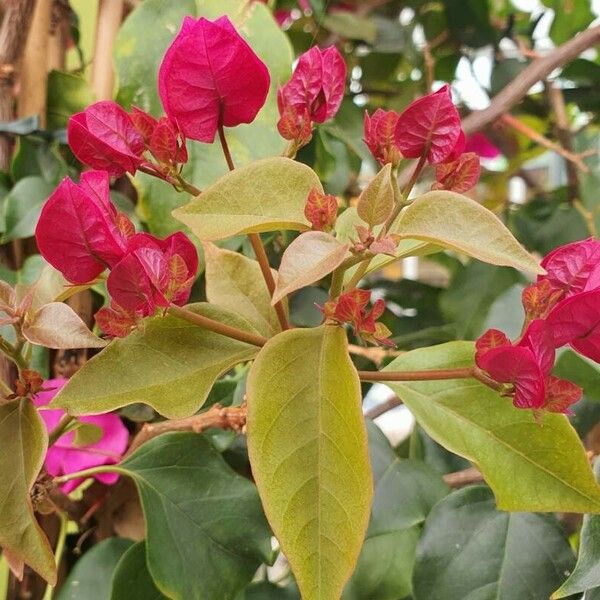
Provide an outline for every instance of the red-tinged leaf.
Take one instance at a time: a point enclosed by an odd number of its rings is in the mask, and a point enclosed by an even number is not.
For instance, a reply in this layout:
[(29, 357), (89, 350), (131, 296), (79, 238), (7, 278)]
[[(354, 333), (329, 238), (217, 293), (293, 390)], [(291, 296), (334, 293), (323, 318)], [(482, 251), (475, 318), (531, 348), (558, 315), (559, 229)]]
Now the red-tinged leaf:
[(91, 105), (84, 111), (76, 114), (71, 117), (68, 124), (67, 133), (68, 142), (75, 156), (83, 163), (97, 169), (105, 170), (112, 175), (119, 176), (126, 172), (133, 174), (143, 161), (142, 155), (145, 146), (143, 137), (137, 130), (131, 118), (126, 111), (113, 101), (101, 101)]
[(590, 291), (600, 286), (600, 242), (592, 238), (582, 241), (578, 241), (559, 247), (545, 257), (541, 264), (548, 274), (538, 279), (546, 279), (556, 288), (563, 290), (567, 296), (573, 295), (583, 291)]
[(236, 30), (226, 16), (213, 21), (202, 18), (196, 20), (186, 16), (180, 31), (165, 54), (159, 72), (159, 93), (166, 113), (176, 123), (187, 138), (209, 143), (213, 142), (217, 130), (220, 125), (230, 127), (253, 121), (266, 99), (269, 88), (270, 78), (267, 68)]
[(398, 243), (394, 236), (390, 235), (373, 241), (370, 245), (369, 249), (372, 253), (377, 254), (387, 254), (394, 257)]
[(280, 114), (285, 115), (288, 106), (293, 106), (298, 115), (304, 115), (307, 110), (311, 121), (321, 123), (333, 117), (337, 112), (343, 98), (345, 88), (346, 68), (344, 60), (337, 49), (333, 46), (323, 49), (314, 46), (309, 50), (301, 55), (291, 78), (278, 92), (278, 103)]
[(418, 158), (424, 155), (430, 163), (435, 164), (440, 163), (447, 159), (455, 147), (461, 132), (460, 117), (452, 102), (449, 85), (445, 85), (438, 91), (418, 99), (409, 105), (400, 116), (396, 125), (395, 134), (396, 145), (404, 156), (408, 158)]
[(457, 159), (451, 162), (445, 162), (436, 166), (436, 182), (431, 189), (443, 189), (453, 191), (459, 193), (463, 193), (474, 187), (479, 179), (480, 173), (480, 166), (479, 157), (474, 153), (464, 153)]
[(336, 307), (334, 313), (334, 318), (341, 322), (355, 323), (359, 321), (362, 315), (362, 312), (366, 307), (370, 301), (371, 291), (356, 288), (342, 294), (338, 297)]
[(522, 291), (522, 303), (528, 319), (542, 319), (547, 317), (551, 309), (556, 305), (563, 295), (563, 291), (559, 289), (554, 288), (548, 279), (542, 279), (537, 282), (529, 285)]
[(584, 292), (561, 301), (549, 314), (547, 322), (553, 333), (555, 346), (560, 347), (569, 344), (578, 352), (596, 362), (600, 363), (600, 289), (588, 292)]
[(371, 117), (365, 111), (364, 122), (364, 140), (375, 159), (382, 165), (389, 163), (395, 166), (398, 165), (402, 158), (401, 154), (395, 143), (394, 135), (397, 122), (399, 118), (399, 114), (394, 111), (385, 111), (381, 109), (377, 109)]
[(122, 234), (124, 238), (128, 238), (132, 237), (135, 233), (135, 227), (131, 220), (126, 214), (122, 212), (117, 212), (115, 219), (115, 224), (118, 231)]
[(134, 125), (137, 130), (142, 136), (146, 142), (149, 142), (152, 134), (158, 122), (153, 116), (135, 106), (132, 106), (132, 110), (129, 114)]
[(313, 188), (308, 196), (304, 211), (306, 217), (310, 222), (314, 231), (330, 231), (333, 227), (337, 218), (338, 203), (335, 196), (322, 193), (318, 189)]
[(103, 307), (96, 312), (95, 319), (97, 324), (104, 333), (111, 337), (126, 337), (132, 330), (136, 326), (137, 318), (135, 314), (124, 309), (114, 302), (108, 307)]
[(312, 129), (313, 125), (308, 110), (299, 113), (293, 105), (286, 105), (277, 124), (278, 131), (283, 138), (289, 140), (294, 140), (300, 145), (305, 145), (312, 138)]
[(145, 316), (153, 314), (156, 309), (155, 296), (155, 289), (145, 267), (141, 263), (137, 256), (138, 251), (126, 255), (112, 270), (107, 279), (107, 288), (113, 300), (127, 311), (134, 313), (139, 313)]
[(546, 383), (546, 400), (543, 409), (552, 412), (571, 414), (569, 407), (581, 399), (583, 392), (581, 388), (569, 380), (564, 380), (554, 376), (550, 376)]
[(69, 178), (65, 178), (43, 206), (35, 232), (37, 244), (40, 252), (48, 262), (63, 274), (69, 282), (79, 284), (91, 281), (107, 268), (117, 263), (126, 252), (126, 240), (116, 224), (116, 210), (107, 197), (97, 195), (99, 187), (92, 195), (89, 184), (105, 181), (105, 193), (108, 194), (108, 173), (89, 172), (83, 174), (79, 185), (72, 182)]
[(478, 354), (482, 355), (489, 350), (500, 347), (511, 346), (511, 342), (503, 332), (496, 329), (488, 329), (476, 342), (476, 350)]
[(168, 118), (163, 117), (159, 121), (152, 134), (150, 141), (150, 150), (157, 160), (164, 163), (169, 163), (174, 160), (177, 153), (178, 147), (176, 133), (171, 123)]

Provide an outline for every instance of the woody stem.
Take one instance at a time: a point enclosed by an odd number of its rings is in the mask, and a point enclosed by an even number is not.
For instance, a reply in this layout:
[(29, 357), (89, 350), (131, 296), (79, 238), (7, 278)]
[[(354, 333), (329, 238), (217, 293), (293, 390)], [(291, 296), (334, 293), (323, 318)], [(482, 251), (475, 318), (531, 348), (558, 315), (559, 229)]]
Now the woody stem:
[[(268, 258), (260, 237), (259, 233), (249, 233), (248, 236), (252, 246), (270, 295), (273, 298), (276, 285), (269, 263)], [(219, 124), (218, 133), (224, 156), (230, 171), (236, 170), (232, 159), (225, 135), (223, 126)], [(275, 303), (275, 311), (282, 330), (286, 330), (290, 328), (282, 301)]]
[(198, 326), (233, 339), (259, 347), (263, 346), (269, 341), (265, 337), (242, 330), (209, 318), (181, 307), (172, 305), (168, 308), (168, 312), (172, 315), (185, 320)]

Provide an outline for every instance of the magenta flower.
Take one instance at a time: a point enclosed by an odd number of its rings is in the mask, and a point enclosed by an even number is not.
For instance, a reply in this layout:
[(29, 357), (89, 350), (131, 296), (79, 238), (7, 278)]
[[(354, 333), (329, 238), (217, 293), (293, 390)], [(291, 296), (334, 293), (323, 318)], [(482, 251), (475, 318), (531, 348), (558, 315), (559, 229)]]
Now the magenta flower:
[(394, 134), (396, 125), (400, 115), (393, 110), (387, 111), (378, 108), (371, 117), (365, 111), (364, 122), (364, 140), (374, 158), (382, 165), (389, 163), (395, 166), (401, 161), (402, 156), (394, 141)]
[(302, 116), (306, 110), (312, 122), (322, 123), (333, 117), (337, 112), (341, 104), (345, 89), (346, 67), (344, 60), (334, 45), (323, 50), (315, 46), (300, 56), (292, 77), (278, 92), (278, 104), (282, 115), (286, 106), (293, 106), (297, 113)]
[(456, 159), (464, 147), (461, 138), (462, 131), (460, 117), (452, 101), (449, 85), (445, 85), (436, 92), (420, 98), (411, 103), (400, 115), (395, 128), (395, 144), (406, 158), (419, 158), (424, 155), (430, 164), (437, 164), (449, 159)]
[(468, 137), (466, 141), (465, 152), (474, 152), (482, 158), (492, 159), (495, 158), (501, 154), (500, 150), (491, 142), (487, 136), (480, 132), (476, 132)]
[[(45, 460), (45, 466), (49, 474), (58, 477), (101, 465), (115, 464), (119, 462), (128, 445), (129, 434), (118, 415), (112, 413), (90, 416), (79, 417), (79, 421), (99, 427), (102, 431), (102, 437), (96, 442), (87, 446), (74, 446), (75, 432), (69, 432), (59, 438), (56, 443), (48, 449)], [(34, 398), (34, 402), (37, 407), (42, 407), (48, 405), (59, 390), (67, 383), (67, 379), (51, 379), (44, 382), (44, 391), (37, 393)], [(44, 421), (48, 432), (54, 431), (64, 413), (61, 409), (39, 410), (40, 415)], [(115, 473), (101, 473), (93, 477), (106, 485), (112, 485), (117, 482), (119, 476)], [(65, 483), (61, 488), (63, 492), (68, 493), (77, 488), (84, 480), (76, 479)]]
[(79, 284), (91, 281), (107, 268), (114, 266), (126, 253), (128, 236), (133, 232), (133, 226), (125, 214), (118, 212), (110, 200), (108, 174), (104, 171), (90, 171), (82, 174), (79, 185), (67, 177), (59, 185), (43, 206), (37, 226), (35, 234), (38, 247), (43, 257), (72, 283)]
[(72, 116), (69, 120), (67, 131), (68, 143), (76, 157), (83, 163), (95, 169), (105, 170), (111, 175), (119, 176), (126, 172), (133, 174), (144, 161), (142, 155), (145, 148), (143, 137), (136, 128), (132, 119), (128, 113), (114, 101), (100, 101), (89, 106), (83, 111)]
[(185, 18), (180, 31), (166, 52), (159, 70), (159, 92), (163, 106), (168, 117), (175, 122), (186, 137), (203, 142), (212, 143), (219, 126), (231, 127), (252, 122), (265, 102), (271, 82), (267, 68), (236, 30), (228, 18), (224, 16), (213, 22), (204, 18), (196, 20), (191, 17)]

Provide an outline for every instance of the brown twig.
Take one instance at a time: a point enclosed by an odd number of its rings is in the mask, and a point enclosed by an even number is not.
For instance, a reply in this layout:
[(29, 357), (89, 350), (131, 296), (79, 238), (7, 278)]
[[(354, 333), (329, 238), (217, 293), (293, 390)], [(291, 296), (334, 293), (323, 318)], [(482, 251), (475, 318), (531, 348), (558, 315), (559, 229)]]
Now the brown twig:
[(112, 98), (114, 85), (113, 56), (113, 47), (123, 16), (124, 0), (100, 0), (98, 12), (92, 73), (92, 87), (98, 100)]
[(485, 482), (483, 476), (479, 470), (473, 466), (469, 468), (456, 472), (445, 474), (443, 478), (445, 482), (450, 488), (455, 489), (472, 484)]
[(391, 396), (389, 399), (369, 410), (364, 413), (365, 418), (371, 419), (373, 420), (384, 414), (389, 411), (403, 404), (403, 401), (397, 396)]
[(242, 405), (238, 407), (223, 407), (219, 404), (215, 404), (205, 412), (185, 418), (170, 420), (152, 424), (145, 424), (132, 441), (126, 455), (127, 457), (146, 442), (166, 432), (185, 431), (200, 433), (210, 428), (230, 429), (240, 433), (244, 430), (246, 422), (246, 406)]
[(399, 356), (404, 353), (403, 351), (383, 348), (378, 346), (364, 347), (353, 344), (349, 344), (348, 349), (350, 353), (359, 356), (366, 358), (378, 366), (381, 365), (386, 358), (393, 358)]

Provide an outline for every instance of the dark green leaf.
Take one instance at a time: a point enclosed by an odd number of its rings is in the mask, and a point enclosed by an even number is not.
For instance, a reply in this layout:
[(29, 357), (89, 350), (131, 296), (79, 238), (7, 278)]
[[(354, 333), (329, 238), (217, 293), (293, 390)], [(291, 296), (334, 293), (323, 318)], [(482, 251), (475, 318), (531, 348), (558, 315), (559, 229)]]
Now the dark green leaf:
[(138, 542), (132, 546), (124, 553), (116, 566), (112, 580), (111, 600), (168, 600), (168, 597), (163, 595), (157, 588), (148, 570), (146, 562), (146, 546), (145, 542)]
[(47, 104), (47, 126), (49, 130), (65, 128), (71, 115), (82, 110), (94, 101), (94, 96), (86, 79), (79, 75), (55, 70), (50, 72), (48, 79)]

